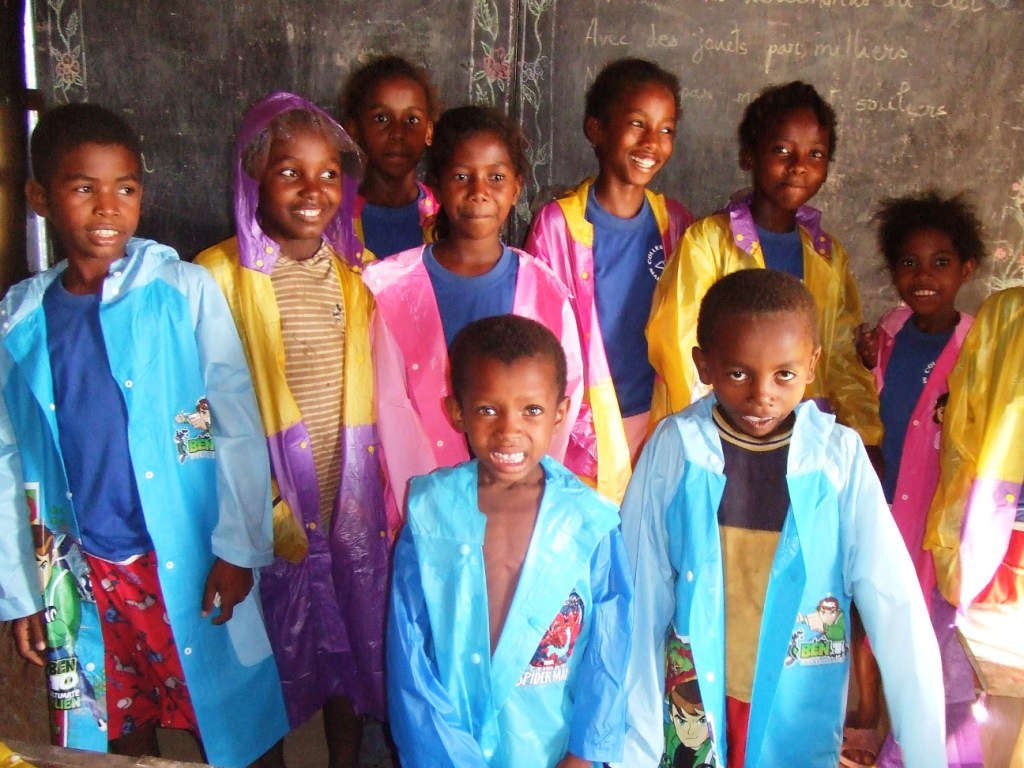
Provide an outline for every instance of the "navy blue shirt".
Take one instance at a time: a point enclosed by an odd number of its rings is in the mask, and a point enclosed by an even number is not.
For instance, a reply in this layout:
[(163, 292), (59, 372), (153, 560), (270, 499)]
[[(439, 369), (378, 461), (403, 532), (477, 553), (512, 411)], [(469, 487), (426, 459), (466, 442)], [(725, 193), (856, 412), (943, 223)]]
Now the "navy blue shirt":
[(153, 549), (143, 515), (129, 449), (127, 411), (120, 388), (112, 376), (100, 322), (100, 294), (78, 295), (69, 293), (58, 278), (47, 291), (43, 301), (61, 452), (84, 549), (91, 554), (116, 563)]
[(592, 185), (588, 196), (586, 218), (594, 227), (595, 300), (599, 325), (621, 415), (627, 417), (647, 412), (651, 406), (655, 374), (648, 358), (648, 350), (644, 331), (650, 314), (654, 290), (664, 268), (666, 255), (655, 217), (646, 196), (641, 210), (632, 218), (624, 219), (605, 211), (598, 202)]
[(766, 230), (756, 226), (766, 267), (773, 270), (784, 271), (803, 281), (803, 248), (799, 230), (795, 228), (792, 232), (780, 233)]
[(386, 207), (365, 203), (361, 215), (365, 245), (377, 258), (381, 259), (423, 244), (423, 232), (420, 220), (419, 204), (424, 194), (421, 189), (419, 195), (415, 201), (400, 207)]
[(891, 505), (894, 497), (905, 437), (910, 419), (929, 376), (939, 356), (952, 336), (953, 329), (937, 333), (927, 333), (918, 329), (912, 320), (908, 320), (896, 335), (884, 378), (884, 385), (880, 395), (880, 415), (885, 430), (881, 449), (885, 464), (885, 473), (882, 484), (886, 499)]
[(473, 321), (483, 318), (512, 313), (518, 268), (518, 256), (506, 246), (494, 267), (482, 275), (467, 277), (450, 272), (437, 261), (433, 254), (433, 246), (429, 245), (424, 249), (423, 260), (431, 281), (442, 322), (446, 346), (449, 347), (460, 330)]

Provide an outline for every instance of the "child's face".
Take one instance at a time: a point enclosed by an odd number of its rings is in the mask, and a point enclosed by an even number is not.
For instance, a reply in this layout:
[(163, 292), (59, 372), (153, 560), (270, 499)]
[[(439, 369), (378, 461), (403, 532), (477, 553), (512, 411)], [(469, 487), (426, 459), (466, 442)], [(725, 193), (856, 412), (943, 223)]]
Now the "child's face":
[(769, 437), (783, 430), (785, 421), (802, 399), (807, 385), (813, 381), (820, 348), (816, 347), (804, 316), (794, 310), (772, 313), (742, 314), (719, 323), (713, 344), (708, 349), (694, 348), (693, 355), (702, 383), (713, 386), (721, 411), (730, 425), (744, 434), (757, 438)]
[(456, 146), (451, 159), (441, 174), (438, 191), (441, 204), (450, 222), (450, 239), (481, 240), (498, 240), (502, 226), (519, 197), (522, 181), (513, 164), (507, 148), (499, 136), (491, 132), (479, 132), (469, 136)]
[(46, 218), (56, 232), (66, 257), (75, 267), (93, 272), (103, 271), (109, 264), (125, 255), (126, 244), (137, 228), (141, 212), (142, 183), (138, 157), (127, 148), (118, 144), (85, 143), (74, 148), (61, 159), (54, 175), (46, 187), (34, 180), (27, 184), (28, 196), (35, 211)]
[(744, 152), (741, 158), (741, 168), (751, 172), (754, 189), (754, 217), (758, 224), (772, 231), (791, 231), (797, 210), (815, 195), (827, 178), (830, 148), (830, 136), (811, 108), (802, 108), (784, 115), (761, 137), (754, 153)]
[(594, 146), (600, 163), (600, 175), (619, 184), (645, 188), (671, 157), (677, 119), (675, 100), (670, 90), (661, 84), (641, 83), (625, 90), (621, 99), (612, 105), (607, 121), (595, 117), (587, 118), (584, 132)]
[(315, 129), (303, 128), (295, 131), (290, 137), (274, 139), (269, 150), (266, 166), (260, 178), (258, 214), (261, 226), (266, 235), (280, 245), (283, 253), (290, 258), (300, 260), (311, 257), (318, 250), (322, 232), (335, 216), (341, 201), (342, 191), (342, 172), (338, 150), (323, 133)]
[(955, 299), (960, 287), (972, 276), (974, 269), (974, 260), (962, 261), (948, 234), (939, 230), (930, 228), (913, 231), (905, 237), (892, 273), (894, 284), (901, 298), (914, 312), (916, 324), (923, 330), (937, 332), (952, 327), (956, 321)]
[(533, 478), (540, 471), (539, 462), (547, 452), (553, 435), (567, 415), (568, 398), (559, 398), (554, 364), (546, 358), (532, 357), (518, 360), (508, 365), (491, 358), (478, 358), (472, 361), (465, 390), (459, 403), (454, 397), (446, 398), (445, 405), (454, 426), (465, 433), (472, 451), (479, 461), (480, 483), (510, 485)]
[(421, 84), (407, 77), (381, 80), (367, 96), (363, 111), (349, 124), (350, 132), (367, 154), (369, 169), (387, 179), (402, 180), (414, 174), (426, 147), (432, 143), (433, 123), (430, 118), (427, 97)]
[(680, 742), (691, 750), (696, 750), (709, 739), (710, 734), (705, 713), (698, 709), (692, 714), (683, 709), (676, 706), (674, 701), (671, 706), (673, 725)]

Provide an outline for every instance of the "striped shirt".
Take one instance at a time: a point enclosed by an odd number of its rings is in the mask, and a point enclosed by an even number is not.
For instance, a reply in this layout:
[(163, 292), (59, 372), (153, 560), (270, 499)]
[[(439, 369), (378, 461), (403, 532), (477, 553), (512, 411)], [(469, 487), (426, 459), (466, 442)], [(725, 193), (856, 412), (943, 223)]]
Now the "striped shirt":
[(340, 447), (345, 328), (345, 309), (333, 250), (325, 241), (312, 257), (297, 262), (281, 254), (272, 270), (271, 279), (280, 313), (285, 359), (286, 379), (309, 433), (320, 493), (320, 516), (325, 532), (330, 530), (331, 517), (340, 482), (341, 451)]

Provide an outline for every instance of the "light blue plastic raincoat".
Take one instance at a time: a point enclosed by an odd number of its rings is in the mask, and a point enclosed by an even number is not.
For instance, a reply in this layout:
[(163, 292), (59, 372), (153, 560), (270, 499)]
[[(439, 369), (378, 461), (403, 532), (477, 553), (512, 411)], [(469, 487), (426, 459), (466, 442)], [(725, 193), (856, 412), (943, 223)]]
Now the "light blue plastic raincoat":
[(542, 459), (546, 485), (528, 554), (497, 648), (491, 653), (483, 547), (486, 518), (477, 508), (477, 461), (412, 479), (407, 522), (396, 548), (388, 639), (388, 692), (392, 730), (404, 766), (471, 768), (551, 768), (569, 752), (598, 763), (621, 758), (625, 706), (622, 685), (629, 648), (630, 592), (616, 509), (550, 457)]

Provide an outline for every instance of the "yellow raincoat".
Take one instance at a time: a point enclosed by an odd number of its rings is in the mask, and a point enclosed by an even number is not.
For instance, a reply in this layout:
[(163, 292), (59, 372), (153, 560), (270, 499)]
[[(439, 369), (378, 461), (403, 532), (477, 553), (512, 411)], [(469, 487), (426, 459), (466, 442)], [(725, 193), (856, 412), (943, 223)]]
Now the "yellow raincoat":
[[(686, 407), (704, 391), (693, 392), (698, 382), (690, 351), (696, 344), (696, 325), (701, 300), (711, 285), (723, 276), (742, 269), (766, 267), (748, 202), (732, 202), (727, 209), (691, 224), (680, 241), (657, 286), (647, 332), (650, 360), (659, 377), (655, 385), (652, 422)], [(866, 445), (880, 445), (883, 430), (878, 411), (878, 398), (872, 374), (859, 362), (854, 343), (855, 330), (862, 320), (859, 296), (844, 248), (820, 227), (820, 211), (805, 205), (796, 216), (803, 246), (804, 282), (818, 304), (822, 347), (815, 380), (806, 393), (835, 414), (839, 422), (858, 431)]]
[(940, 455), (940, 481), (928, 517), (924, 545), (933, 554), (938, 585), (945, 598), (955, 605), (967, 606), (991, 580), (1007, 550), (1018, 506), (1024, 472), (1024, 287), (1007, 289), (990, 297), (981, 308), (965, 340), (958, 361), (948, 379), (950, 395), (945, 414)]

